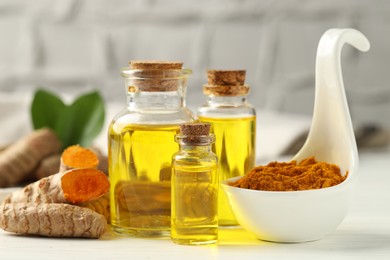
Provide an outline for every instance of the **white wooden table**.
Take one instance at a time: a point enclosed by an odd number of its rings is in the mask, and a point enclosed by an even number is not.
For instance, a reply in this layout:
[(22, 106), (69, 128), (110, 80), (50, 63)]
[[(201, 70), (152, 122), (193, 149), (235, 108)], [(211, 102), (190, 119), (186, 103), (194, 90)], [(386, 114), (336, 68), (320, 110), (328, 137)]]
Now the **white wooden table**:
[(168, 239), (146, 239), (123, 237), (118, 237), (108, 232), (100, 240), (78, 239), (57, 239), (37, 237), (24, 237), (0, 231), (0, 260), (17, 259), (115, 259), (236, 259), (370, 259), (390, 259), (390, 151), (385, 152), (360, 153), (360, 176), (356, 187), (352, 206), (346, 218), (334, 232), (322, 240), (312, 242), (293, 244), (281, 244), (261, 241), (257, 240), (241, 228), (226, 228), (220, 230), (220, 239), (218, 245), (212, 246), (182, 246), (174, 244)]

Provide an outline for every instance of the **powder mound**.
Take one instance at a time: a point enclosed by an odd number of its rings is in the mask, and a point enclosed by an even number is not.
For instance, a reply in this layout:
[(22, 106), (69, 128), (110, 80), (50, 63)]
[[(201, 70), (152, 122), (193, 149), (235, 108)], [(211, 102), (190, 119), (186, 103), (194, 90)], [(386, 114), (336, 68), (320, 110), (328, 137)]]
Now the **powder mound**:
[(319, 189), (334, 186), (341, 183), (347, 178), (348, 172), (343, 177), (340, 172), (340, 169), (337, 165), (324, 162), (317, 162), (314, 157), (310, 157), (301, 161), (299, 164), (294, 160), (290, 162), (272, 162), (265, 166), (258, 166), (252, 169), (247, 175), (233, 183), (229, 183), (231, 186), (255, 190), (272, 191), (293, 191)]

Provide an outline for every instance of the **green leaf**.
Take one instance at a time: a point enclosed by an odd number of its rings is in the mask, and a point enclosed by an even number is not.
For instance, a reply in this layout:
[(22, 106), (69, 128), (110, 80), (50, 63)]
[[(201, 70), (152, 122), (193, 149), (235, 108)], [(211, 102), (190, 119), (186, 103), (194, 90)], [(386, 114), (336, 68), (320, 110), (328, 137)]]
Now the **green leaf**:
[(98, 92), (94, 92), (80, 96), (72, 104), (68, 106), (57, 96), (49, 92), (40, 89), (35, 94), (31, 107), (31, 115), (34, 129), (38, 129), (44, 127), (49, 127), (56, 133), (62, 143), (63, 148), (76, 144), (79, 144), (86, 147), (91, 145), (93, 141), (100, 132), (104, 124), (105, 111), (104, 110), (104, 103), (102, 98)]
[(105, 114), (104, 109), (104, 103), (102, 98), (97, 91), (81, 96), (65, 109), (60, 112), (60, 120), (57, 121), (55, 128), (65, 147), (76, 144), (79, 144), (83, 146), (90, 146), (103, 127)]
[(44, 90), (40, 89), (35, 93), (31, 107), (31, 111), (33, 127), (34, 129), (38, 129), (44, 127), (48, 127), (54, 129), (59, 116), (60, 111), (65, 109), (66, 106), (60, 98), (53, 94)]

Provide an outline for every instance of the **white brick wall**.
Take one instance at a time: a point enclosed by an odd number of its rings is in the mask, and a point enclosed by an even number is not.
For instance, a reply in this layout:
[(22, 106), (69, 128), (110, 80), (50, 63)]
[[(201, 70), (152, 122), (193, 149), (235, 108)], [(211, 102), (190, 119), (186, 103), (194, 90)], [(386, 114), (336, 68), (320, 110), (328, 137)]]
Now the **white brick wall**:
[(389, 85), (390, 35), (390, 1), (382, 0), (350, 0), (346, 1), (334, 0), (270, 0), (266, 1), (248, 0), (199, 0), (195, 1), (173, 0), (111, 0), (1, 0), (0, 8), (0, 93), (32, 91), (39, 86), (64, 93), (75, 94), (98, 88), (106, 99), (112, 101), (123, 101), (124, 87), (119, 71), (131, 59), (174, 59), (184, 61), (186, 67), (192, 68), (194, 72), (189, 84), (188, 94), (191, 98), (188, 103), (192, 109), (204, 102), (200, 87), (205, 81), (205, 69), (210, 68), (246, 68), (248, 77), (247, 81), (253, 88), (250, 100), (257, 107), (311, 115), (314, 95), (314, 67), (317, 44), (322, 34), (331, 27), (352, 27), (362, 31), (370, 40), (373, 48), (367, 53), (361, 53), (350, 48), (345, 48), (342, 62), (347, 94), (355, 124), (374, 122), (390, 125), (390, 89)]

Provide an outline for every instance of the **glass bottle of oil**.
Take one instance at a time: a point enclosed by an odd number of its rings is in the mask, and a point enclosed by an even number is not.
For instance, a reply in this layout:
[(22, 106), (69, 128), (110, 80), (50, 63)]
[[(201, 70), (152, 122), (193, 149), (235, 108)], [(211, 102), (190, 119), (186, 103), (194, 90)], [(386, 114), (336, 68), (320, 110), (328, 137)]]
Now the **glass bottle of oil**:
[[(220, 181), (230, 178), (246, 174), (250, 169), (254, 167), (255, 161), (256, 121), (256, 116), (255, 109), (247, 102), (246, 98), (249, 92), (249, 86), (245, 84), (246, 70), (210, 70), (207, 72), (208, 78), (208, 84), (203, 86), (203, 91), (207, 98), (207, 103), (199, 108), (197, 113), (200, 121), (211, 123), (211, 131), (215, 136), (216, 140), (212, 147), (212, 151), (217, 155), (219, 162), (219, 175)], [(219, 226), (227, 226), (238, 225), (231, 210), (226, 197), (221, 188), (219, 189)]]
[(171, 237), (172, 241), (178, 244), (191, 245), (212, 244), (217, 242), (218, 236), (218, 192), (219, 182), (217, 170), (217, 158), (215, 154), (211, 152), (211, 144), (214, 139), (214, 135), (209, 135), (210, 129), (210, 124), (206, 123), (194, 123), (192, 124), (185, 124), (181, 126), (179, 135), (176, 135), (176, 140), (180, 145), (180, 151), (175, 154), (172, 158), (172, 202)]
[(124, 78), (127, 92), (127, 106), (115, 116), (109, 127), (108, 134), (108, 145), (110, 190), (111, 222), (113, 230), (117, 233), (141, 236), (169, 236), (171, 220), (171, 159), (173, 154), (179, 150), (179, 146), (175, 141), (175, 135), (179, 133), (180, 124), (194, 121), (194, 115), (185, 107), (186, 82), (192, 70), (182, 68), (182, 63), (178, 62), (158, 61), (131, 61), (129, 67), (123, 69), (122, 74)]

